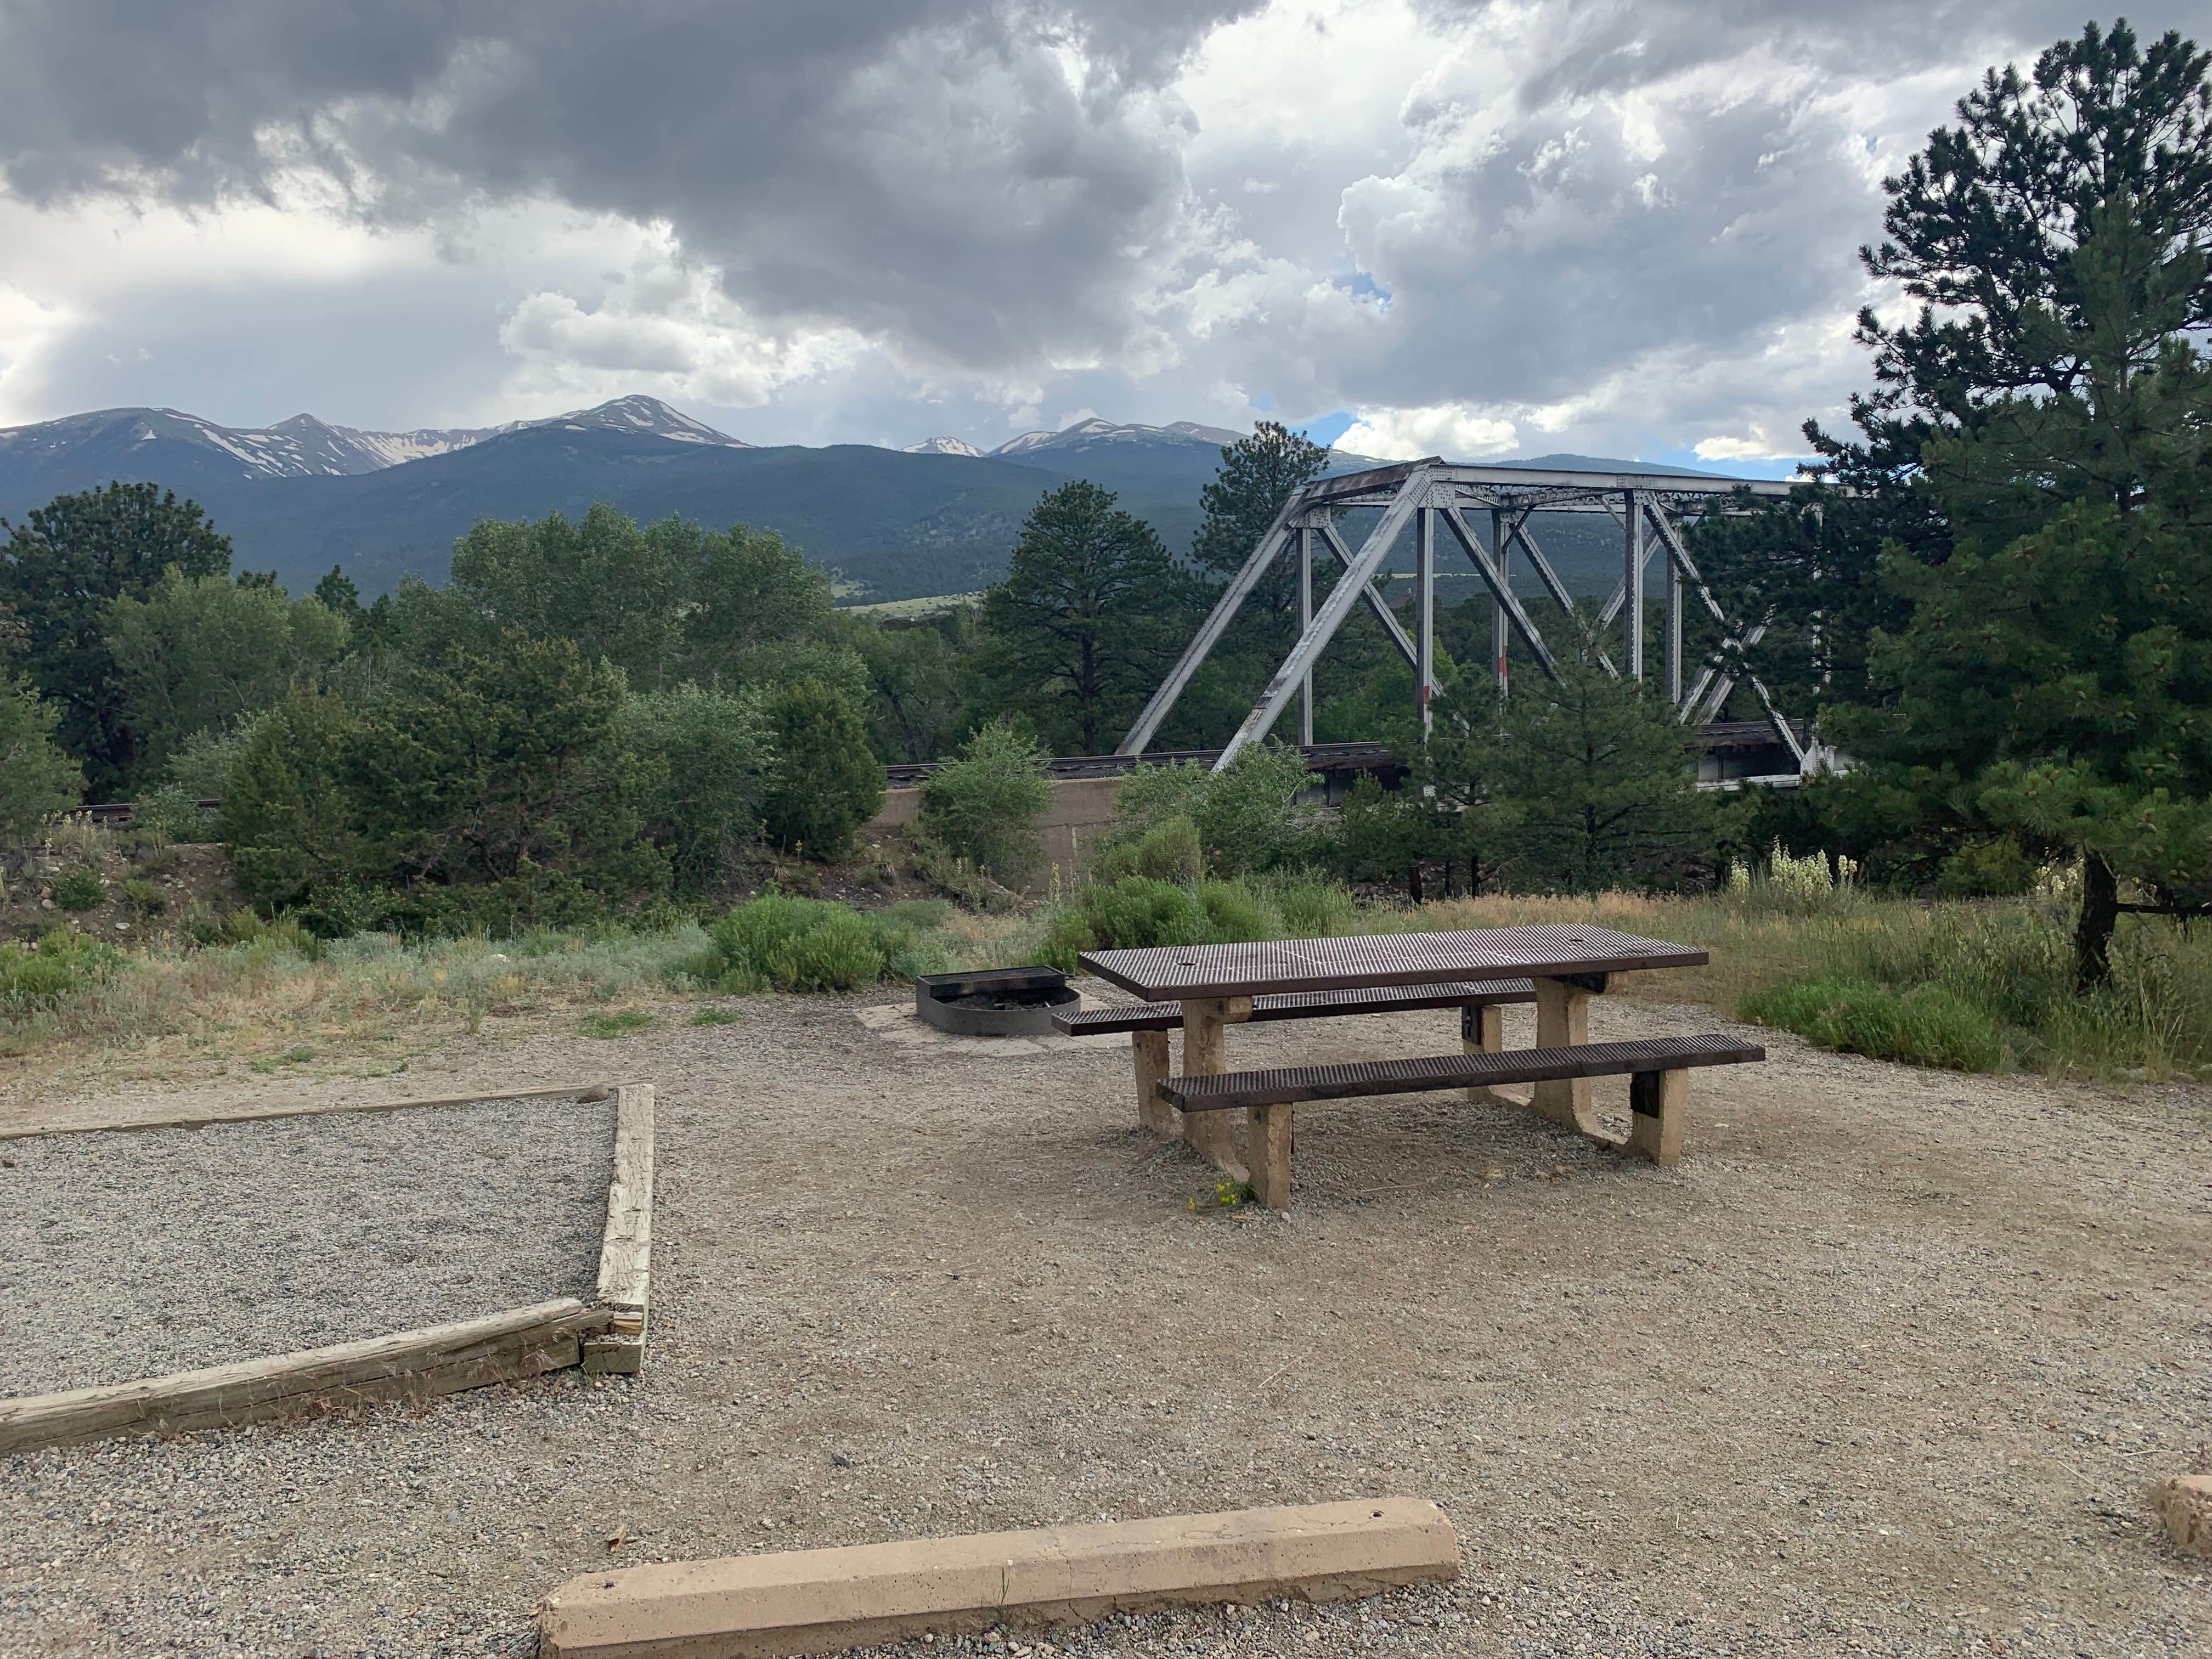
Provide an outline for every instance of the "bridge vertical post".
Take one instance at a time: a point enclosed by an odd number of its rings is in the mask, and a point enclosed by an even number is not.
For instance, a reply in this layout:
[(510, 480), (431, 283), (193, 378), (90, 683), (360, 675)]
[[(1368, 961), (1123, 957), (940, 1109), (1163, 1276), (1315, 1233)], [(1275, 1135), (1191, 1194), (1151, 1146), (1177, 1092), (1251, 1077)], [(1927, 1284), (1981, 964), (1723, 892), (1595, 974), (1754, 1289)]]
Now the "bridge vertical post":
[[(1495, 683), (1501, 696), (1509, 690), (1509, 669), (1508, 654), (1511, 623), (1504, 603), (1493, 600), (1493, 651)], [(1490, 511), (1492, 561), (1501, 586), (1510, 586), (1510, 548), (1504, 527), (1504, 513), (1495, 507)]]
[(1431, 701), (1435, 684), (1434, 661), (1434, 597), (1436, 514), (1434, 508), (1424, 506), (1418, 513), (1416, 521), (1418, 625), (1416, 644), (1416, 696), (1425, 737), (1430, 729), (1431, 721)]
[[(1313, 548), (1314, 532), (1310, 526), (1302, 525), (1299, 530), (1299, 570), (1298, 576), (1300, 638), (1304, 636), (1312, 620), (1313, 587)], [(1301, 680), (1300, 744), (1310, 748), (1313, 744), (1314, 707), (1313, 675), (1310, 665)]]
[(1684, 580), (1679, 562), (1673, 556), (1673, 544), (1680, 540), (1679, 533), (1662, 537), (1662, 563), (1664, 569), (1664, 669), (1666, 690), (1670, 706), (1679, 708), (1683, 699), (1684, 680), (1683, 641), (1684, 616)]
[(1626, 520), (1623, 594), (1626, 631), (1624, 671), (1627, 678), (1640, 682), (1644, 677), (1643, 630), (1644, 544), (1643, 533), (1642, 503), (1638, 492), (1631, 487), (1624, 491)]

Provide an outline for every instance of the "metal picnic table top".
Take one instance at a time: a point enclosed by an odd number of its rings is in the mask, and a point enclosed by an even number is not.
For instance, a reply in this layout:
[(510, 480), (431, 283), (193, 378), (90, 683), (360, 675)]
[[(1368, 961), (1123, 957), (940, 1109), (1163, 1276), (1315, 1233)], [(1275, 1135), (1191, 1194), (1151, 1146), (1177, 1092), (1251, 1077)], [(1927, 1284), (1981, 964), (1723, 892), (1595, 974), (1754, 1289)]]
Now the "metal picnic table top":
[(1701, 965), (1711, 960), (1705, 950), (1593, 927), (1512, 927), (1496, 928), (1236, 944), (1108, 950), (1080, 953), (1080, 966), (1149, 1001), (1205, 1000), (1269, 994), (1527, 977), (1557, 978), (1632, 969)]

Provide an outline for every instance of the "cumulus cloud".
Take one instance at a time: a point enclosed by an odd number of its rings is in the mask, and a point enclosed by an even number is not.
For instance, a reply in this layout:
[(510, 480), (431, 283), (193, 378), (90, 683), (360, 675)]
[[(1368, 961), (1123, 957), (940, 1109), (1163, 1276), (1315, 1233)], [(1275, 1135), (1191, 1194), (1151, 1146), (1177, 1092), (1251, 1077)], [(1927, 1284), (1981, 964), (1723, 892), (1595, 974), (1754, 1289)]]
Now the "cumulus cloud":
[(1517, 447), (1520, 436), (1514, 422), (1458, 405), (1407, 410), (1368, 410), (1336, 441), (1336, 447), (1348, 453), (1389, 459), (1415, 459), (1433, 455), (1460, 461), (1508, 453)]
[[(270, 418), (307, 404), (336, 418), (380, 419), (416, 377), (414, 421), (506, 418), (628, 390), (654, 391), (758, 440), (905, 441), (939, 430), (988, 441), (1069, 409), (1151, 421), (1355, 415), (1345, 447), (1379, 454), (1492, 454), (1519, 446), (1753, 460), (1789, 454), (1805, 415), (1831, 418), (1865, 371), (1847, 319), (1869, 298), (1854, 252), (1879, 234), (1880, 185), (1988, 64), (2022, 58), (2080, 23), (2057, 0), (1866, 0), (1814, 9), (1772, 0), (827, 0), (801, 7), (752, 0), (371, 0), (341, 9), (259, 0), (18, 0), (0, 12), (0, 211), (12, 230), (0, 283), (0, 414), (58, 413), (94, 402), (246, 400), (258, 376)], [(379, 292), (406, 295), (418, 349)]]

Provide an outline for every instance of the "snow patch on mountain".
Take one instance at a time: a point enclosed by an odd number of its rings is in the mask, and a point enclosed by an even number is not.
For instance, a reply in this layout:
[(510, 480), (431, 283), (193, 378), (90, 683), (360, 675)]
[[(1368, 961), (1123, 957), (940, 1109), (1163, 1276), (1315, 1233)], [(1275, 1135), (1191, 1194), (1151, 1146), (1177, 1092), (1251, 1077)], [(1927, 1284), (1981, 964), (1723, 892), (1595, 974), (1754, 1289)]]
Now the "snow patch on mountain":
[(904, 447), (902, 453), (922, 454), (955, 455), (969, 458), (982, 458), (987, 452), (964, 441), (953, 436), (936, 436)]

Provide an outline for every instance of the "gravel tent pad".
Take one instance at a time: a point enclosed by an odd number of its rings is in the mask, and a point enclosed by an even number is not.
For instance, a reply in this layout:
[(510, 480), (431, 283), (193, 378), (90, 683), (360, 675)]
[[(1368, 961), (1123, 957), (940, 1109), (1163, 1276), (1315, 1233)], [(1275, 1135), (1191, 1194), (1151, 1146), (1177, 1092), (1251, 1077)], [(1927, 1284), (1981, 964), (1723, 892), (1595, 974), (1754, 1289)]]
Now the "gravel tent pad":
[[(1126, 1045), (978, 1058), (948, 1046), (897, 1046), (854, 1018), (868, 1000), (750, 998), (731, 1025), (683, 1027), (684, 1003), (622, 1048), (623, 1069), (656, 1085), (653, 1354), (637, 1377), (554, 1376), (426, 1406), (44, 1451), (0, 1462), (0, 1654), (36, 1656), (519, 1656), (534, 1651), (530, 1609), (559, 1583), (604, 1565), (1400, 1492), (1443, 1503), (1462, 1538), (1462, 1581), (1337, 1608), (1202, 1609), (1047, 1638), (1079, 1659), (1785, 1656), (2197, 1659), (2212, 1647), (2212, 1569), (2165, 1544), (2146, 1492), (2212, 1431), (2210, 1091), (2193, 1087), (2117, 1091), (1912, 1071), (1765, 1036), (1772, 1059), (1693, 1086), (1684, 1163), (1663, 1170), (1602, 1154), (1521, 1114), (1422, 1097), (1299, 1113), (1297, 1208), (1285, 1217), (1207, 1211), (1214, 1172), (1136, 1130)], [(1394, 1015), (1232, 1032), (1232, 1061), (1279, 1065), (1450, 1050), (1455, 1019)], [(471, 1077), (587, 1075), (606, 1045), (549, 1034), (451, 1046), (443, 1059)], [(1715, 1029), (1712, 1013), (1604, 997), (1592, 1012), (1601, 1040)], [(1514, 1010), (1506, 1040), (1526, 1046), (1533, 1023)]]
[(201, 1129), (70, 1133), (0, 1142), (0, 1272), (9, 1340), (0, 1344), (0, 1397), (46, 1393), (277, 1355), (592, 1291), (605, 1218), (616, 1103), (490, 1100), (464, 1105), (210, 1125)]

